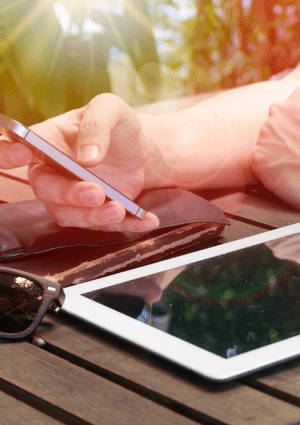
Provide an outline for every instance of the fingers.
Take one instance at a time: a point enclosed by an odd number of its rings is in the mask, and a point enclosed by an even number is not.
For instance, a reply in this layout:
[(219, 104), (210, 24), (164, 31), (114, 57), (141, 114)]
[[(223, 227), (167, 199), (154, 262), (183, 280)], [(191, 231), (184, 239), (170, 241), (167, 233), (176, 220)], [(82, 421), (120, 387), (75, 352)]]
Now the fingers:
[(147, 213), (142, 221), (136, 218), (125, 216), (126, 212), (124, 208), (116, 201), (109, 201), (104, 203), (101, 207), (95, 208), (88, 208), (72, 206), (59, 205), (45, 202), (45, 206), (50, 215), (52, 216), (61, 227), (70, 227), (87, 228), (93, 230), (127, 232), (125, 231), (139, 233), (148, 231), (156, 228), (160, 224), (158, 219), (153, 213)]
[(4, 136), (0, 136), (0, 168), (5, 169), (9, 169), (23, 166), (28, 165), (31, 161), (33, 156), (32, 155), (31, 150), (20, 143), (19, 142), (9, 141), (9, 139)]
[(140, 233), (152, 230), (159, 226), (159, 220), (157, 216), (153, 213), (147, 212), (143, 220), (140, 220), (131, 216), (126, 216), (122, 222), (115, 223), (106, 225), (105, 227), (98, 229), (101, 230), (107, 231), (126, 232), (133, 232)]
[(92, 228), (96, 226), (104, 226), (108, 223), (112, 223), (122, 221), (125, 215), (125, 210), (117, 201), (109, 201), (97, 208), (93, 208), (57, 205), (52, 203), (44, 202), (46, 208), (49, 213), (57, 222), (61, 227), (67, 227)]
[(125, 208), (119, 202), (106, 200), (103, 188), (96, 183), (80, 181), (76, 181), (57, 175), (55, 171), (46, 165), (38, 164), (29, 166), (29, 181), (37, 198), (43, 201), (48, 212), (57, 222), (60, 226), (69, 227), (89, 228), (97, 230), (112, 231), (145, 232), (158, 227), (159, 221), (157, 217), (153, 214), (148, 212), (142, 221), (126, 214)]
[(56, 171), (45, 165), (37, 164), (29, 167), (29, 181), (36, 197), (45, 202), (61, 205), (70, 205), (86, 207), (97, 207), (102, 205), (105, 200), (105, 194), (103, 188), (99, 185), (95, 183), (75, 180), (70, 179), (57, 174)]

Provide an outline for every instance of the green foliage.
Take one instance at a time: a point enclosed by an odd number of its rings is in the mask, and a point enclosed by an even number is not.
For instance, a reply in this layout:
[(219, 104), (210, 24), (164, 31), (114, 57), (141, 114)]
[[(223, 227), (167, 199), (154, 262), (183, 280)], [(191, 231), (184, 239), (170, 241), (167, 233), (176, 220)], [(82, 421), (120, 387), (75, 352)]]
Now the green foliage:
[[(53, 8), (54, 0), (2, 0), (0, 6), (0, 108), (2, 112), (28, 125), (38, 121), (84, 105), (97, 94), (111, 91), (110, 77), (108, 67), (110, 47), (115, 46), (126, 53), (131, 60), (134, 70), (145, 87), (145, 101), (156, 100), (160, 97), (168, 97), (229, 88), (264, 80), (286, 68), (295, 66), (300, 59), (300, 3), (293, 0), (252, 0), (252, 7), (247, 9), (242, 6), (242, 0), (125, 0), (126, 16), (120, 17), (94, 10), (90, 18), (107, 29), (104, 35), (66, 34), (62, 29)], [(60, 0), (72, 13), (72, 19), (80, 26), (84, 18), (84, 9), (78, 6), (93, 4), (88, 0)], [(148, 65), (159, 63), (152, 28), (159, 48), (160, 62), (168, 68), (166, 74), (161, 75), (161, 67)], [(135, 95), (144, 101), (140, 90)], [(77, 12), (70, 10), (77, 5)], [(161, 90), (160, 83), (164, 85)]]
[[(159, 16), (160, 20), (159, 25), (165, 28), (171, 28), (175, 32), (179, 32), (182, 38), (180, 45), (169, 40), (165, 41), (172, 45), (172, 57), (166, 58), (170, 67), (174, 72), (186, 63), (189, 69), (188, 76), (184, 78), (185, 91), (191, 94), (214, 90), (230, 88), (264, 80), (285, 69), (296, 65), (300, 59), (300, 3), (293, 0), (252, 0), (252, 6), (248, 9), (242, 6), (242, 0), (191, 0), (187, 2), (195, 11), (194, 16), (187, 20), (171, 20), (166, 17)], [(156, 3), (172, 6), (176, 9), (181, 2), (174, 0), (162, 1)]]
[(271, 329), (269, 333), (270, 341), (272, 343), (277, 341), (278, 339), (278, 332), (276, 330), (272, 329)]
[[(154, 98), (160, 84), (160, 69), (156, 66), (144, 66), (153, 63), (157, 65), (158, 59), (155, 42), (148, 17), (146, 0), (126, 0), (121, 14), (101, 9), (105, 0), (98, 3), (87, 0), (24, 0), (1, 0), (0, 5), (0, 108), (3, 113), (27, 125), (85, 105), (95, 96), (101, 93), (112, 91), (109, 71), (110, 48), (114, 47), (129, 57), (135, 71), (139, 76), (147, 94)], [(94, 31), (84, 29), (84, 23), (89, 19), (103, 31)], [(64, 21), (68, 28), (60, 24), (63, 20), (62, 15), (57, 13), (57, 5), (64, 9)], [(107, 7), (113, 7), (113, 2), (106, 0)]]
[(299, 334), (300, 324), (298, 314), (300, 303), (300, 277), (299, 266), (289, 261), (276, 258), (265, 244), (261, 244), (256, 246), (195, 263), (186, 268), (166, 290), (163, 300), (159, 302), (163, 309), (171, 313), (171, 319), (168, 332), (187, 341), (225, 357), (238, 354)]

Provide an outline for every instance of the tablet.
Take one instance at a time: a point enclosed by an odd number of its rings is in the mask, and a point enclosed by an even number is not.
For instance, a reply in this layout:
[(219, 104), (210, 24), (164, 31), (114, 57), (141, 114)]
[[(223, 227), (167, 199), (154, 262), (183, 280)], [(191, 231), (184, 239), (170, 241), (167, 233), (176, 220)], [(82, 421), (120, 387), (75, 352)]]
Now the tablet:
[(217, 381), (227, 381), (299, 356), (300, 346), (300, 223), (206, 249), (74, 286), (65, 289), (66, 299), (63, 307), (64, 311), (116, 335), (209, 379)]

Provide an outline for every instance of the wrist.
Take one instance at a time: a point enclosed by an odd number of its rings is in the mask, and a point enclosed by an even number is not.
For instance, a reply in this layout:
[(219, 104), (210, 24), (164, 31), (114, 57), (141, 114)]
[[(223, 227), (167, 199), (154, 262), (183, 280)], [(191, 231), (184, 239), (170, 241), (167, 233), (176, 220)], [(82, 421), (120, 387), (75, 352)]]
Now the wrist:
[(172, 164), (172, 158), (175, 154), (174, 132), (172, 127), (169, 122), (167, 114), (159, 115), (159, 116), (147, 114), (139, 114), (138, 117), (141, 123), (144, 133), (145, 147), (145, 168), (144, 189), (150, 189), (174, 186), (176, 183), (171, 175), (171, 171), (170, 164)]

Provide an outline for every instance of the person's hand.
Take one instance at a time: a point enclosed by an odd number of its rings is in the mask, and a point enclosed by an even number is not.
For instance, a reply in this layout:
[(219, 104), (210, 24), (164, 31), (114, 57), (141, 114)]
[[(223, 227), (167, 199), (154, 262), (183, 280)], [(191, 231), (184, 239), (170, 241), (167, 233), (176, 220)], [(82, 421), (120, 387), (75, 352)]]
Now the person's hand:
[(300, 208), (300, 102), (300, 88), (297, 88), (288, 99), (282, 102), (273, 104), (270, 108), (269, 117), (262, 127), (259, 136), (257, 144), (253, 152), (252, 162), (253, 170), (265, 187), (274, 193), (283, 200), (296, 208)]
[(13, 169), (19, 167), (26, 166), (32, 161), (33, 157), (31, 150), (20, 143), (11, 139), (8, 134), (5, 130), (1, 130), (0, 141), (0, 169)]
[[(137, 116), (127, 104), (116, 96), (109, 94), (104, 94), (96, 97), (84, 108), (74, 110), (31, 127), (34, 132), (100, 177), (106, 182), (132, 200), (136, 198), (144, 187), (146, 160), (146, 137)], [(111, 231), (125, 231), (140, 232), (156, 228), (160, 222), (153, 213), (147, 213), (142, 221), (126, 214), (124, 207), (118, 202), (107, 199), (101, 186), (95, 183), (79, 181), (59, 174), (53, 169), (37, 160), (33, 159), (29, 167), (29, 181), (37, 198), (42, 200), (48, 212), (61, 226), (90, 228)], [(1, 145), (6, 158), (0, 165), (4, 168), (8, 168), (14, 165), (22, 165), (31, 160), (31, 153), (21, 145), (2, 140)]]

